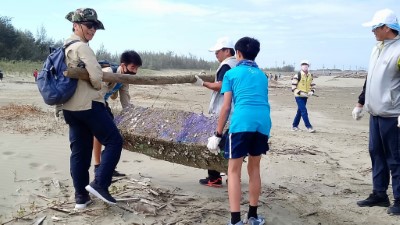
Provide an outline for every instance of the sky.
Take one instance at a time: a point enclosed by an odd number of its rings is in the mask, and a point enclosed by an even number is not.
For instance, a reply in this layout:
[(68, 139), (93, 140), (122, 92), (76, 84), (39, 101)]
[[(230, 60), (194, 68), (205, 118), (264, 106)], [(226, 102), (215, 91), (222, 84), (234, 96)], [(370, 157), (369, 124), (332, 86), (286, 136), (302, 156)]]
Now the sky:
[(48, 38), (55, 40), (64, 40), (72, 34), (72, 23), (65, 19), (65, 14), (78, 8), (88, 7), (97, 10), (99, 20), (103, 22), (106, 30), (98, 30), (90, 45), (95, 51), (102, 46), (111, 53), (121, 53), (125, 50), (164, 52), (171, 51), (178, 55), (193, 55), (208, 61), (216, 61), (214, 53), (207, 50), (221, 37), (230, 37), (234, 42), (245, 36), (256, 38), (262, 45), (256, 61), (260, 67), (280, 67), (286, 65), (292, 65), (299, 69), (300, 60), (308, 59), (312, 69), (367, 69), (370, 52), (376, 41), (370, 27), (362, 27), (362, 23), (370, 21), (377, 10), (388, 8), (400, 16), (400, 5), (397, 0), (296, 0), (238, 0), (234, 1), (222, 0), (80, 0), (36, 0), (34, 1), (8, 1), (0, 6), (0, 16), (12, 17), (11, 23), (16, 29), (31, 31), (35, 36), (43, 26), (46, 30)]

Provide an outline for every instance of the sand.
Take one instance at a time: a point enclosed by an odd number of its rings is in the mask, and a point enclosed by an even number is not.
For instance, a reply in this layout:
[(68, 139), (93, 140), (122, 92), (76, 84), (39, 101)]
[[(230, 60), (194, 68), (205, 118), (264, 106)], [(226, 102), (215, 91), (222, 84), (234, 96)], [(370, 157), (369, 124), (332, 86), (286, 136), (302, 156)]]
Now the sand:
[[(116, 198), (125, 200), (110, 208), (94, 197), (94, 204), (82, 211), (74, 211), (73, 187), (69, 171), (69, 146), (67, 125), (62, 121), (56, 121), (53, 116), (53, 108), (44, 104), (34, 82), (28, 77), (6, 75), (0, 86), (0, 169), (1, 176), (0, 195), (0, 224), (31, 224), (45, 216), (44, 224), (226, 224), (230, 216), (225, 180), (222, 188), (210, 188), (199, 185), (197, 180), (206, 176), (206, 171), (150, 158), (144, 155), (124, 150), (117, 169), (127, 174), (126, 178), (116, 181), (110, 189)], [(336, 78), (332, 76), (320, 76), (315, 79), (318, 97), (311, 97), (308, 102), (310, 120), (316, 130), (313, 134), (306, 132), (302, 121), (300, 127), (304, 131), (294, 132), (290, 131), (292, 121), (295, 114), (296, 106), (290, 87), (289, 76), (270, 84), (270, 100), (273, 124), (270, 141), (271, 149), (261, 161), (262, 191), (260, 199), (259, 213), (265, 216), (268, 224), (398, 224), (399, 217), (387, 215), (384, 207), (359, 208), (355, 201), (366, 198), (371, 191), (371, 165), (368, 153), (368, 114), (360, 121), (354, 121), (350, 114), (356, 102), (364, 80), (352, 78)], [(177, 109), (206, 113), (211, 91), (188, 84), (158, 86), (131, 86), (130, 91), (133, 103), (143, 106)], [(248, 179), (244, 163), (242, 174), (242, 188), (243, 192), (242, 209), (243, 215), (248, 207), (247, 195)], [(115, 112), (119, 110), (119, 101), (110, 101)], [(393, 198), (390, 187), (389, 194)], [(93, 166), (90, 171), (93, 176)]]

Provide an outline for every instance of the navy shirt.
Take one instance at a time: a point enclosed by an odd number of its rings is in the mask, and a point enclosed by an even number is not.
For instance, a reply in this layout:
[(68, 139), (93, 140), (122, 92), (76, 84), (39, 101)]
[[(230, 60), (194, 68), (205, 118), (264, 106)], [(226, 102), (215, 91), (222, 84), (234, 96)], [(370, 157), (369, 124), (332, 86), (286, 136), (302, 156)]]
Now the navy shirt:
[(217, 74), (217, 81), (218, 81), (222, 82), (225, 74), (227, 71), (231, 69), (231, 68), (228, 64), (224, 64), (220, 69)]

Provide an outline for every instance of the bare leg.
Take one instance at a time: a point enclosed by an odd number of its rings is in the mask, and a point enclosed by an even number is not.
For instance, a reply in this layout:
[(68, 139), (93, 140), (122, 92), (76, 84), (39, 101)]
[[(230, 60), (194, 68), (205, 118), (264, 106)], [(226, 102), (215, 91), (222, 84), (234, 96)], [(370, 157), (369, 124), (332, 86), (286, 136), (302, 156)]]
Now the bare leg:
[(228, 191), (230, 207), (230, 211), (233, 212), (240, 212), (240, 207), (241, 193), (242, 195), (241, 188), (241, 184), (240, 180), (241, 176), (241, 169), (243, 161), (243, 157), (235, 159), (229, 159), (228, 170)]
[(93, 137), (93, 151), (94, 165), (99, 165), (101, 161), (101, 152), (102, 144), (95, 138), (97, 137)]
[(248, 166), (247, 167), (249, 178), (249, 204), (252, 206), (256, 206), (258, 205), (259, 197), (261, 192), (261, 188), (260, 167), (260, 162), (261, 156), (249, 156)]

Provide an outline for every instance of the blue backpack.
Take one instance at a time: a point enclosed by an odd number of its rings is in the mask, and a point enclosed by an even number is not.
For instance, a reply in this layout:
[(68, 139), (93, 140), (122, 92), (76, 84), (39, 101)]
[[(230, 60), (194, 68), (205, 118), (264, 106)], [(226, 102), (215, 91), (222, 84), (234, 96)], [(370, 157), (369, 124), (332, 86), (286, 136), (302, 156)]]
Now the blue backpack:
[(44, 64), (42, 69), (39, 73), (37, 79), (37, 85), (40, 92), (43, 98), (45, 103), (49, 105), (59, 105), (63, 104), (69, 100), (73, 95), (77, 87), (78, 79), (75, 79), (64, 76), (63, 72), (67, 70), (67, 66), (65, 62), (65, 49), (72, 44), (80, 40), (75, 40), (68, 43), (61, 47), (57, 48), (49, 54)]

